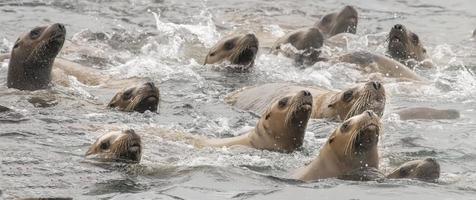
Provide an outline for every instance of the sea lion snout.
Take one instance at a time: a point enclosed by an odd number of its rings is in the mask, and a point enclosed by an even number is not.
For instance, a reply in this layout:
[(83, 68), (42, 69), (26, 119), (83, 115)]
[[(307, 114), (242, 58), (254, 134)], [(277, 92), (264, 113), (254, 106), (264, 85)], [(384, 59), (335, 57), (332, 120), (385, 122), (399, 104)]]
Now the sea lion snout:
[(404, 30), (404, 26), (400, 24), (395, 24), (397, 25), (394, 25), (393, 29), (398, 30)]

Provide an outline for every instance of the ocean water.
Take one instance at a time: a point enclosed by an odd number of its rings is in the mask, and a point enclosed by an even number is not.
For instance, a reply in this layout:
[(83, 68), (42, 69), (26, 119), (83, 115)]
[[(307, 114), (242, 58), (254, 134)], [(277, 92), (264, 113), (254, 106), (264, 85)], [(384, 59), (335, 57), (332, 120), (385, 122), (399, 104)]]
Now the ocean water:
[[(118, 79), (137, 77), (153, 81), (159, 86), (161, 94), (160, 113), (125, 113), (107, 109), (106, 104), (117, 90), (84, 85), (70, 77), (71, 87), (54, 86), (50, 89), (32, 92), (20, 91), (6, 88), (7, 62), (0, 63), (0, 105), (12, 108), (14, 112), (0, 113), (0, 199), (12, 199), (26, 197), (73, 197), (79, 199), (358, 199), (476, 199), (476, 79), (476, 40), (470, 37), (476, 26), (476, 3), (468, 0), (443, 1), (427, 0), (405, 1), (377, 0), (365, 1), (301, 0), (229, 1), (105, 0), (1, 0), (0, 8), (0, 53), (8, 53), (19, 34), (39, 25), (59, 22), (66, 25), (68, 40), (83, 46), (102, 50), (95, 59), (84, 58), (79, 51), (63, 49), (61, 57), (95, 68)], [(411, 83), (386, 82), (387, 104), (383, 119), (384, 133), (379, 143), (381, 171), (387, 172), (406, 161), (434, 156), (441, 164), (441, 176), (437, 183), (427, 183), (413, 180), (386, 180), (382, 182), (358, 182), (330, 179), (309, 183), (304, 183), (290, 179), (292, 171), (308, 163), (317, 155), (327, 136), (339, 124), (322, 120), (311, 120), (307, 128), (304, 147), (299, 151), (287, 154), (249, 149), (221, 149), (211, 148), (197, 149), (183, 142), (166, 140), (152, 130), (183, 131), (210, 137), (228, 137), (238, 134), (242, 130), (254, 126), (258, 119), (257, 115), (228, 106), (223, 100), (227, 93), (246, 86), (272, 82), (290, 82), (312, 84), (331, 89), (343, 89), (363, 80), (365, 76), (348, 64), (319, 63), (304, 69), (295, 67), (290, 59), (268, 53), (268, 49), (276, 38), (291, 30), (311, 25), (326, 13), (339, 10), (346, 5), (354, 5), (359, 12), (358, 37), (349, 43), (349, 50), (364, 50), (385, 54), (386, 36), (393, 24), (400, 23), (419, 35), (435, 65), (434, 69), (416, 72), (430, 80), (430, 84), (416, 86)], [(210, 47), (221, 38), (235, 32), (253, 32), (259, 37), (261, 47), (255, 62), (255, 69), (249, 73), (231, 73), (213, 70), (211, 66), (203, 66), (203, 60)], [(90, 144), (103, 133), (116, 128), (120, 129), (133, 128), (143, 137), (144, 151), (141, 163), (136, 165), (100, 165), (86, 161), (84, 155)], [(393, 112), (399, 108), (416, 106), (457, 109), (462, 116), (455, 120), (423, 120), (401, 121)], [(34, 98), (47, 99), (46, 106), (36, 107), (31, 102)]]

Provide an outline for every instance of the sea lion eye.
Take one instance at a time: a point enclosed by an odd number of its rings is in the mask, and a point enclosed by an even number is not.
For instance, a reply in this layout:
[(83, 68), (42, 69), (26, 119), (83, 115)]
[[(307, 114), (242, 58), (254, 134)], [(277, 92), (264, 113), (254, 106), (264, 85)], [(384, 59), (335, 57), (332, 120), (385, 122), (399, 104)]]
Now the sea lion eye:
[(423, 49), (423, 53), (427, 53), (427, 51), (424, 47)]
[(100, 144), (100, 148), (103, 150), (105, 150), (109, 148), (110, 146), (109, 141), (105, 142), (104, 142)]
[(224, 46), (224, 47), (226, 50), (230, 50), (234, 48), (234, 45), (232, 41), (229, 41), (225, 43)]
[(289, 98), (285, 98), (281, 99), (278, 103), (279, 107), (282, 108), (286, 106), (288, 102)]
[(123, 93), (123, 100), (129, 100), (132, 96), (133, 89), (132, 88), (127, 90)]
[(215, 56), (215, 53), (210, 53), (209, 56)]
[(341, 132), (344, 133), (346, 132), (350, 124), (350, 121), (348, 121), (344, 122), (341, 126)]
[(345, 102), (348, 102), (352, 100), (353, 95), (353, 91), (346, 91), (343, 95), (343, 97), (342, 97)]
[(323, 17), (321, 21), (323, 22), (321, 23), (328, 23), (330, 20), (331, 16), (329, 15), (327, 15)]
[(41, 32), (41, 29), (40, 28), (36, 28), (31, 31), (30, 32), (30, 38), (35, 39), (39, 37)]

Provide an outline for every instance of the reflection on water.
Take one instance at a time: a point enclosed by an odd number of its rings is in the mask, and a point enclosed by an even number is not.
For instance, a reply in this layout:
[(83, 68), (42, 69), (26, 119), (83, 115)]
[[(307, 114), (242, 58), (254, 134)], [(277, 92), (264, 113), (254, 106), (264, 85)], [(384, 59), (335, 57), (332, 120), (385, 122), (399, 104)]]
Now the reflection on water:
[[(61, 56), (98, 69), (118, 79), (136, 77), (152, 80), (160, 86), (161, 95), (160, 113), (124, 113), (104, 108), (116, 90), (86, 86), (73, 81), (72, 87), (57, 86), (45, 91), (25, 92), (6, 88), (7, 61), (0, 64), (0, 104), (13, 110), (0, 109), (0, 198), (55, 196), (62, 197), (116, 199), (149, 198), (164, 199), (291, 199), (297, 196), (337, 199), (472, 199), (476, 192), (476, 151), (474, 147), (476, 126), (475, 97), (476, 41), (470, 38), (475, 25), (475, 2), (462, 0), (443, 2), (425, 1), (355, 1), (337, 2), (333, 0), (317, 1), (306, 0), (302, 1), (277, 0), (267, 1), (159, 1), (155, 0), (113, 1), (84, 1), (68, 0), (18, 1), (9, 0), (0, 2), (2, 28), (0, 32), (0, 53), (8, 52), (19, 34), (37, 25), (55, 22), (65, 23), (68, 30), (68, 39), (80, 45), (71, 49), (64, 48)], [(417, 72), (430, 80), (431, 84), (417, 87), (411, 83), (388, 82), (385, 86), (389, 97), (383, 122), (385, 131), (380, 144), (381, 168), (386, 172), (405, 161), (436, 156), (442, 167), (442, 175), (438, 183), (426, 183), (408, 180), (386, 180), (382, 182), (352, 182), (330, 179), (312, 183), (304, 183), (288, 179), (291, 172), (312, 160), (330, 132), (336, 127), (336, 123), (312, 119), (306, 133), (304, 146), (301, 151), (286, 154), (248, 149), (196, 149), (184, 143), (165, 140), (153, 131), (140, 131), (159, 129), (179, 130), (212, 137), (226, 137), (238, 134), (242, 130), (254, 126), (258, 118), (255, 114), (232, 108), (223, 102), (224, 95), (241, 87), (264, 83), (285, 81), (318, 85), (330, 89), (343, 89), (363, 80), (365, 76), (347, 64), (320, 63), (304, 69), (296, 68), (291, 60), (267, 53), (276, 38), (291, 30), (310, 25), (326, 13), (336, 10), (347, 4), (355, 5), (360, 13), (357, 37), (348, 44), (349, 51), (362, 49), (385, 54), (386, 34), (395, 23), (402, 23), (420, 35), (436, 68)], [(216, 71), (202, 64), (209, 47), (221, 38), (233, 32), (254, 32), (260, 40), (261, 48), (252, 73), (231, 73)], [(145, 148), (141, 165), (100, 165), (85, 161), (83, 156), (89, 146), (101, 133), (114, 128), (133, 128), (142, 136)], [(392, 112), (397, 109), (412, 106), (429, 106), (458, 109), (462, 118), (453, 121), (437, 120), (400, 121)], [(85, 57), (80, 49), (85, 47), (99, 49), (97, 53)], [(325, 54), (335, 53), (336, 49), (324, 49)]]

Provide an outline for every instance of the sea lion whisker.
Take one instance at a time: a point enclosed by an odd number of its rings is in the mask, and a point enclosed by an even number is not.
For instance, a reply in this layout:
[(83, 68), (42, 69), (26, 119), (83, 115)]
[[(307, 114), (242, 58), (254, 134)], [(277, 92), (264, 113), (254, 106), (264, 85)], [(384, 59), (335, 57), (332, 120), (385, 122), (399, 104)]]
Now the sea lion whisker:
[(128, 106), (125, 109), (125, 111), (133, 111), (135, 107), (139, 104), (142, 99), (143, 95), (139, 95), (135, 96)]

